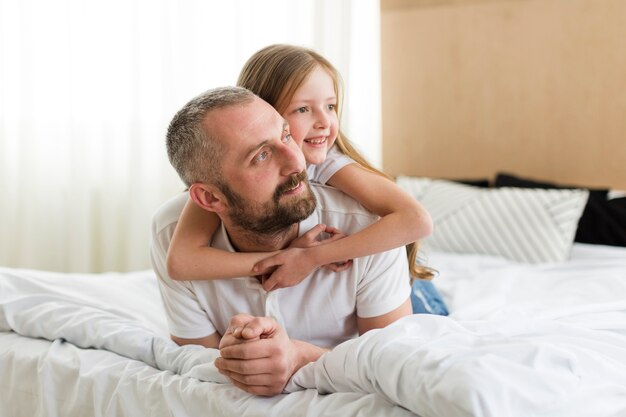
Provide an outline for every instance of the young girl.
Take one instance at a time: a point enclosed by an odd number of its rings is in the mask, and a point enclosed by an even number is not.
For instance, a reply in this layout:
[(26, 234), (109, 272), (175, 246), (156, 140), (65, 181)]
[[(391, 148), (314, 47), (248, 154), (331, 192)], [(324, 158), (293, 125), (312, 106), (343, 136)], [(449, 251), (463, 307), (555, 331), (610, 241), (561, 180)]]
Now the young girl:
[[(207, 246), (219, 224), (219, 218), (214, 214), (203, 210), (189, 200), (184, 208), (172, 239), (167, 258), (168, 275), (177, 280), (196, 280), (219, 279), (273, 273), (262, 283), (266, 290), (296, 285), (317, 267), (324, 266), (334, 270), (350, 267), (344, 260), (368, 255), (405, 245), (425, 237), (431, 233), (432, 225), (429, 215), (416, 200), (404, 192), (390, 179), (367, 163), (351, 145), (339, 129), (340, 90), (338, 73), (327, 60), (312, 50), (288, 45), (273, 45), (256, 52), (244, 66), (239, 77), (238, 85), (247, 88), (272, 105), (287, 121), (293, 138), (301, 147), (308, 165), (308, 173), (311, 180), (338, 188), (358, 201), (365, 207), (380, 216), (380, 220), (355, 234), (343, 237), (337, 229), (320, 225), (307, 233), (288, 249), (273, 253), (231, 253)], [(408, 250), (411, 277), (430, 279), (432, 275), (429, 270), (416, 264), (417, 244), (410, 244)], [(315, 239), (323, 231), (335, 237), (319, 242)]]

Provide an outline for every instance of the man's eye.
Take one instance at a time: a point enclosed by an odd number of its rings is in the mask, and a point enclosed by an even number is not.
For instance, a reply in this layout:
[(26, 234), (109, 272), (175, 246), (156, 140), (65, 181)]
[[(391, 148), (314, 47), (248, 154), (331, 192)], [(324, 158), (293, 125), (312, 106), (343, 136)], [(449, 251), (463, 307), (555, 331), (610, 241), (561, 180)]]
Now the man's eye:
[(254, 158), (254, 162), (256, 163), (265, 161), (269, 156), (269, 152), (267, 151), (262, 151)]

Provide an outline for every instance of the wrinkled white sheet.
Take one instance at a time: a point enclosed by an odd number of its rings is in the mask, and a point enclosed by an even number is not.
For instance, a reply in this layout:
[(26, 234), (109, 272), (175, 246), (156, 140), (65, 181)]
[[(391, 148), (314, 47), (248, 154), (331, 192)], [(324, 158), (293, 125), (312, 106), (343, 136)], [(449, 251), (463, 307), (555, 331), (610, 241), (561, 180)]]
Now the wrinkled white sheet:
[(255, 415), (412, 415), (407, 409), (422, 416), (626, 416), (626, 297), (626, 249), (604, 250), (578, 245), (571, 261), (564, 264), (525, 266), (494, 258), (463, 255), (432, 254), (429, 261), (442, 272), (436, 282), (450, 307), (451, 317), (414, 316), (344, 344), (298, 372), (287, 387), (294, 393), (269, 399), (250, 396), (225, 383), (212, 364), (218, 351), (193, 347), (179, 347), (169, 341), (154, 279), (150, 273), (86, 275), (61, 274), (0, 268), (0, 332), (0, 402), (0, 415), (55, 415), (44, 410), (59, 410), (58, 415), (211, 415), (238, 416)]
[[(344, 343), (319, 360), (304, 367), (293, 377), (289, 388), (314, 388), (323, 393), (338, 392), (375, 392), (387, 399), (425, 417), (446, 416), (468, 417), (473, 416), (626, 416), (626, 335), (548, 321), (523, 320), (513, 321), (460, 323), (446, 317), (422, 315), (407, 317), (384, 329), (370, 332), (358, 339)], [(619, 306), (622, 319), (626, 324), (626, 301)], [(595, 319), (603, 321), (604, 315), (596, 311)]]
[(266, 398), (252, 396), (225, 382), (212, 363), (219, 351), (195, 346), (179, 347), (169, 340), (155, 278), (151, 272), (120, 274), (60, 274), (48, 272), (0, 268), (0, 412), (0, 416), (20, 417), (55, 416), (71, 417), (98, 416), (243, 416), (355, 416), (378, 415), (402, 417), (415, 415), (375, 394), (349, 393), (321, 395), (314, 389)]
[(429, 257), (429, 263), (441, 272), (435, 283), (442, 293), (451, 313), (449, 318), (425, 315), (408, 317), (384, 329), (373, 331), (356, 340), (345, 343), (295, 375), (290, 384), (315, 388), (322, 392), (353, 391), (376, 392), (388, 400), (425, 416), (626, 416), (626, 249), (576, 244), (568, 262), (538, 265), (517, 264), (495, 257), (433, 253)]
[[(3, 295), (0, 300), (0, 331), (15, 331), (20, 335), (51, 340), (63, 339), (79, 347), (104, 349), (126, 357), (138, 360), (158, 369), (170, 371), (176, 374), (194, 377), (206, 381), (224, 383), (228, 381), (213, 367), (213, 361), (220, 353), (214, 349), (206, 349), (196, 345), (179, 346), (169, 339), (166, 329), (161, 326), (164, 320), (151, 275), (129, 274), (111, 275), (99, 278), (76, 275), (62, 276), (55, 274), (48, 276), (43, 273), (0, 270), (4, 273), (0, 286)], [(85, 290), (86, 286), (90, 288), (91, 294)], [(129, 299), (120, 300), (120, 295)], [(146, 291), (149, 285), (151, 291)]]

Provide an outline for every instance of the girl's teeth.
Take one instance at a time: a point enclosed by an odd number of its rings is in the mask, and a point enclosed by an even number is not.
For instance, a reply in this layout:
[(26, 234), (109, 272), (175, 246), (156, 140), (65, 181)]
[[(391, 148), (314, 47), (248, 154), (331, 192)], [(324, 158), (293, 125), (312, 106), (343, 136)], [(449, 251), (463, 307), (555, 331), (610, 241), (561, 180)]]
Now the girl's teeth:
[(326, 138), (322, 138), (324, 139), (310, 139), (305, 141), (312, 144), (321, 144), (325, 142), (326, 140)]

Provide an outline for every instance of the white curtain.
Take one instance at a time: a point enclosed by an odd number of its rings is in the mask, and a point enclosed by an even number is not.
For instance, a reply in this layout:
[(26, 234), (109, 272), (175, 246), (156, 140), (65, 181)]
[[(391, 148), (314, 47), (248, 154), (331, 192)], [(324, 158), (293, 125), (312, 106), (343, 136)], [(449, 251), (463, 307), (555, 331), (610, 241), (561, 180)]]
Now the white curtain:
[(0, 265), (71, 272), (125, 271), (148, 268), (149, 227), (153, 211), (167, 199), (184, 188), (167, 159), (163, 136), (170, 118), (188, 99), (211, 87), (233, 84), (242, 65), (253, 52), (271, 43), (290, 43), (315, 48), (335, 64), (343, 76), (348, 99), (344, 108), (343, 128), (375, 165), (380, 163), (379, 6), (378, 0), (250, 0), (246, 1), (114, 0), (103, 2), (75, 0), (0, 0)]

